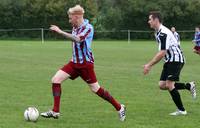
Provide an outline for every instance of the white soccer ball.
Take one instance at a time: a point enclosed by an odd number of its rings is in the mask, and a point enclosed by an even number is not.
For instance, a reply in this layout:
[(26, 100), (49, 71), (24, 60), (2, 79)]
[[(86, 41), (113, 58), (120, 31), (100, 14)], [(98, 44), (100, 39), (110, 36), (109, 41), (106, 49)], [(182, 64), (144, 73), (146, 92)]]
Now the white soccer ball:
[(29, 107), (25, 110), (24, 115), (24, 117), (26, 121), (36, 122), (39, 116), (39, 111), (34, 107)]

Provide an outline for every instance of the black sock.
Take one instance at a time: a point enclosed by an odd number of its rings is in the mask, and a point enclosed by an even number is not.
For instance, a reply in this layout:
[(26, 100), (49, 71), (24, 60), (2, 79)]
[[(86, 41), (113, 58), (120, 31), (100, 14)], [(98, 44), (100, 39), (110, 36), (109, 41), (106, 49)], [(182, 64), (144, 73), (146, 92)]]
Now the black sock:
[(175, 83), (175, 85), (174, 85), (177, 90), (185, 89), (190, 90), (190, 86), (192, 86), (188, 83), (184, 84), (186, 83)]
[(190, 90), (191, 84), (190, 83), (186, 83), (185, 86), (187, 90)]
[(185, 110), (183, 106), (179, 92), (175, 89), (177, 88), (174, 88), (174, 89), (170, 91), (171, 96), (178, 109), (182, 111), (186, 111)]

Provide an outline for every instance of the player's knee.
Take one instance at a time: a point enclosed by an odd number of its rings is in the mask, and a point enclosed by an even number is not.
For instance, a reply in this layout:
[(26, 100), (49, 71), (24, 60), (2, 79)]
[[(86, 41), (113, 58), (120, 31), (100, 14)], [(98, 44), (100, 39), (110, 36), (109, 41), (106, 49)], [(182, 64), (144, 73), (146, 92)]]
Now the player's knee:
[(166, 83), (166, 88), (169, 90), (173, 90), (174, 88), (174, 84), (172, 83)]
[(160, 90), (166, 90), (168, 88), (165, 86), (159, 86)]
[(159, 84), (159, 88), (162, 90), (166, 90), (167, 88), (166, 87), (166, 83), (162, 81), (160, 81)]
[(89, 84), (90, 90), (95, 93), (99, 90), (100, 86), (98, 83), (93, 83), (95, 84)]
[(53, 82), (51, 83), (60, 83), (61, 84), (62, 83), (62, 79), (58, 77), (56, 77), (54, 76), (51, 81)]
[(166, 84), (166, 88), (167, 90), (171, 90), (172, 87), (170, 85)]

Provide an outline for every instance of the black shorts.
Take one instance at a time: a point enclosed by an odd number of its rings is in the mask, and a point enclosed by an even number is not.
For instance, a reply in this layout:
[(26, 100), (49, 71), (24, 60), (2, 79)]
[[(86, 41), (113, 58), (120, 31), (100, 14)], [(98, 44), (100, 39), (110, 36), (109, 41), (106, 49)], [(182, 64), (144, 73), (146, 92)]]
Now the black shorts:
[(184, 65), (184, 63), (174, 62), (167, 62), (169, 63), (165, 63), (163, 66), (163, 68), (160, 78), (161, 81), (171, 80), (172, 81), (179, 81), (179, 79), (180, 73)]

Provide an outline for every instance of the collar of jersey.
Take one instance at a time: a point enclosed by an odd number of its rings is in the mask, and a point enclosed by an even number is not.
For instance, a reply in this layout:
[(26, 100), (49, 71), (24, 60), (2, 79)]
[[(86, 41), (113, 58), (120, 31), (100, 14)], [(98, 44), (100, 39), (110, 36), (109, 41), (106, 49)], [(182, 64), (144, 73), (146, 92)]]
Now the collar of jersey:
[(84, 22), (77, 28), (75, 29), (82, 28), (84, 26), (86, 26), (89, 22), (89, 20), (88, 19), (84, 19)]
[(158, 35), (159, 32), (160, 33), (161, 30), (163, 26), (161, 23), (160, 26), (158, 30), (156, 31)]

